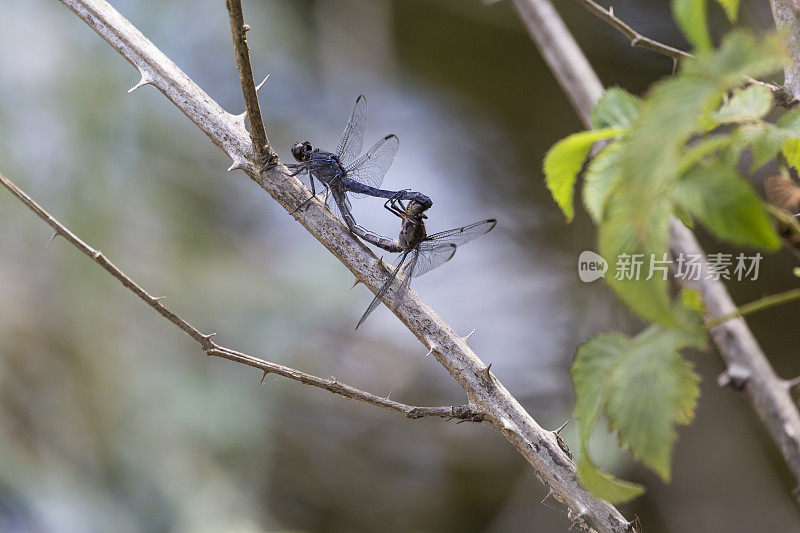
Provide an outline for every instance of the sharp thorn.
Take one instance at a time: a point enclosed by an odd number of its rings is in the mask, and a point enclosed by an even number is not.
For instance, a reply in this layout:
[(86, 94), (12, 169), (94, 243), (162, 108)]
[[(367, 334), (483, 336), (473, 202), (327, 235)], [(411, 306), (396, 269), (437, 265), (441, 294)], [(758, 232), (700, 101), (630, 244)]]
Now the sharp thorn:
[(216, 332), (208, 334), (201, 334), (201, 338), (202, 337), (207, 340), (209, 340), (216, 335)]
[(355, 282), (353, 284), (350, 288), (350, 290), (351, 290), (357, 286), (357, 285), (362, 282), (360, 280), (356, 278)]
[(255, 87), (256, 92), (260, 91), (260, 90), (264, 85), (267, 81), (270, 75), (268, 73), (267, 76)]
[(800, 376), (785, 381), (785, 384), (788, 389), (790, 389), (800, 385)]
[(232, 166), (228, 167), (227, 172), (230, 172), (237, 169), (245, 169), (246, 167), (246, 163), (242, 160), (233, 160)]
[(491, 380), (491, 375), (490, 370), (492, 366), (492, 363), (490, 363), (483, 371), (483, 373), (485, 376), (487, 380)]
[(160, 296), (156, 297), (152, 297), (152, 301), (156, 302), (160, 302), (162, 300), (166, 298), (166, 296)]
[(149, 77), (142, 73), (140, 81), (132, 87), (126, 92), (131, 93), (137, 89), (145, 85), (153, 83), (152, 82), (152, 81)]
[(430, 356), (434, 351), (434, 347), (432, 345), (431, 347), (428, 351), (425, 356), (426, 358)]
[(387, 400), (389, 400), (393, 391), (390, 391), (385, 398)]
[(560, 427), (553, 431), (556, 435), (559, 435), (562, 430), (566, 427), (571, 420), (572, 419), (569, 419), (563, 423)]
[(54, 239), (58, 236), (58, 232), (53, 232), (53, 233), (49, 239), (47, 243), (47, 245), (48, 245), (53, 242)]
[(608, 11), (610, 16), (615, 16), (614, 13), (614, 7), (612, 6), (610, 6)]
[(267, 370), (263, 370), (263, 374), (261, 379), (260, 381), (260, 385), (263, 385), (265, 379), (269, 373), (269, 371)]
[(547, 499), (553, 495), (553, 493), (552, 489), (549, 489), (548, 492), (540, 503), (543, 504)]
[(471, 332), (464, 337), (463, 338), (463, 339), (465, 342), (475, 333), (476, 329), (473, 329)]

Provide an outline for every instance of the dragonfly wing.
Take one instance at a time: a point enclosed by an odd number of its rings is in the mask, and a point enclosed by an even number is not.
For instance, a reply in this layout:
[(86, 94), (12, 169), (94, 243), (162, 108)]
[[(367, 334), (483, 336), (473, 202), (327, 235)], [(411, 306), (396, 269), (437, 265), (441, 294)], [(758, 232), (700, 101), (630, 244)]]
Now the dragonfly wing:
[(417, 277), (440, 266), (451, 259), (454, 255), (458, 246), (465, 244), (491, 231), (496, 225), (496, 219), (487, 219), (463, 227), (445, 231), (431, 235), (418, 246), (420, 255), (417, 266), (412, 275)]
[(363, 147), (363, 142), (366, 123), (367, 105), (364, 95), (359, 95), (356, 101), (354, 108), (343, 133), (336, 154), (338, 155), (342, 165), (346, 166), (355, 160), (359, 155)]
[(440, 245), (429, 247), (422, 249), (422, 246), (418, 247), (418, 259), (413, 270), (406, 273), (407, 279), (414, 277), (418, 277), (440, 266), (450, 260), (454, 255), (458, 247), (451, 243), (441, 243)]
[(399, 146), (399, 140), (393, 133), (378, 141), (373, 147), (360, 158), (349, 166), (346, 166), (346, 176), (349, 178), (374, 188), (379, 188), (385, 175), (393, 161)]
[(401, 266), (405, 260), (409, 252), (404, 252), (396, 262), (394, 270), (388, 280), (383, 285), (375, 296), (357, 324), (356, 329), (360, 326), (373, 311), (377, 308), (381, 301), (387, 294), (397, 276)]
[(487, 219), (459, 228), (457, 228), (429, 235), (427, 239), (420, 244), (420, 248), (423, 250), (439, 246), (446, 243), (460, 246), (469, 242), (489, 232), (496, 226), (496, 219)]

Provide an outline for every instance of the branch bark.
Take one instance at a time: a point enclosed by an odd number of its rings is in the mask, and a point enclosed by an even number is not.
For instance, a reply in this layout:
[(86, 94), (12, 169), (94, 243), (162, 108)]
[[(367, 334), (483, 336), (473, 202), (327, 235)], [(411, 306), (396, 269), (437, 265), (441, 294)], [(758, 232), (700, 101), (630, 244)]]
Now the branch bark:
[(770, 0), (774, 20), (779, 29), (783, 29), (786, 33), (787, 45), (790, 55), (791, 62), (785, 69), (785, 77), (784, 84), (787, 90), (792, 96), (796, 100), (800, 99), (800, 5), (797, 0)]
[(420, 407), (407, 405), (378, 396), (339, 382), (336, 378), (325, 379), (282, 365), (266, 361), (219, 345), (212, 341), (213, 334), (204, 334), (185, 320), (174, 313), (161, 303), (164, 297), (153, 297), (100, 252), (87, 244), (37, 203), (26, 193), (0, 172), (0, 183), (54, 230), (53, 238), (59, 235), (99, 265), (123, 285), (157, 312), (180, 329), (199, 344), (206, 355), (223, 358), (260, 369), (265, 377), (271, 373), (278, 375), (343, 396), (403, 414), (410, 418), (420, 418), (430, 416), (476, 422), (483, 421), (483, 415), (468, 406)]
[(277, 156), (269, 144), (260, 109), (255, 82), (253, 77), (250, 59), (249, 48), (246, 37), (246, 33), (250, 28), (244, 21), (241, 0), (226, 0), (226, 4), (229, 15), (231, 30), (239, 77), (245, 103), (246, 113), (250, 127), (250, 134), (255, 158), (265, 166), (273, 164), (277, 161)]
[[(777, 377), (745, 321), (740, 318), (713, 327), (710, 331), (719, 353), (727, 367), (728, 376), (737, 376), (743, 391), (780, 450), (795, 478), (800, 482), (800, 415), (789, 393), (789, 383)], [(584, 123), (590, 123), (590, 111), (604, 90), (597, 76), (549, 0), (511, 0), (523, 21), (539, 47), (547, 46), (551, 49), (542, 53), (556, 78), (568, 94), (576, 94), (570, 84), (578, 83), (585, 100), (574, 106)], [(682, 285), (698, 290), (711, 316), (724, 316), (736, 313), (737, 309), (721, 281), (709, 279), (703, 274), (698, 281), (680, 278)], [(708, 267), (702, 250), (691, 231), (676, 219), (672, 219), (670, 227), (671, 238), (670, 251), (673, 256), (686, 255), (700, 255), (703, 259), (703, 273), (707, 272)], [(575, 48), (580, 54), (580, 60), (575, 61)]]
[[(601, 532), (628, 532), (631, 526), (615, 507), (595, 497), (579, 483), (574, 463), (558, 444), (556, 434), (539, 426), (469, 347), (413, 290), (409, 290), (402, 305), (393, 312), (438, 360), (466, 392), (470, 406), (506, 438), (533, 467), (537, 475), (549, 488), (552, 496), (567, 505), (573, 524)], [(251, 143), (244, 126), (244, 118), (226, 112), (121, 15), (103, 0), (60, 0), (65, 4), (134, 66), (141, 74), (143, 81), (136, 85), (152, 84), (166, 96), (218, 146), (234, 160), (229, 170), (240, 168), (290, 212), (310, 194), (297, 178), (287, 176), (286, 168), (279, 164), (262, 171), (249, 157)], [(307, 208), (292, 215), (372, 291), (377, 292), (387, 277), (377, 258), (365, 245), (354, 239), (347, 228), (316, 198)]]

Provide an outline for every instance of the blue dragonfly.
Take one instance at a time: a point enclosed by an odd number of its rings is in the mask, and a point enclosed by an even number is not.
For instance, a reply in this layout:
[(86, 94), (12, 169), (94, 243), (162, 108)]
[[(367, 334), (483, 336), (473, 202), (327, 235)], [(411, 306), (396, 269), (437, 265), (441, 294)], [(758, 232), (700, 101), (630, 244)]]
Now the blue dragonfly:
[[(355, 224), (351, 211), (351, 207), (347, 193), (384, 198), (394, 198), (399, 192), (379, 189), (384, 177), (393, 161), (400, 143), (396, 135), (391, 134), (384, 137), (365, 153), (361, 155), (366, 124), (367, 105), (365, 96), (359, 95), (335, 153), (315, 148), (308, 141), (296, 142), (292, 148), (292, 154), (297, 163), (286, 166), (294, 171), (292, 175), (300, 174), (303, 182), (311, 189), (312, 197), (300, 204), (295, 211), (305, 207), (316, 194), (316, 181), (326, 188), (325, 204), (335, 212), (337, 211), (351, 230)], [(414, 200), (423, 205), (432, 206), (432, 200), (422, 193), (405, 190), (398, 198), (404, 200)]]

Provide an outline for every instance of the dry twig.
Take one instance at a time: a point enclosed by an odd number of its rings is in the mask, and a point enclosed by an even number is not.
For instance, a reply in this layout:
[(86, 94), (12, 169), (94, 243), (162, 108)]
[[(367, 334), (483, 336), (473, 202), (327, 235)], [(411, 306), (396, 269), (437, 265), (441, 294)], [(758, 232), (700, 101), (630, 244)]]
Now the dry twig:
[(245, 103), (246, 113), (250, 127), (250, 133), (255, 159), (265, 166), (273, 164), (277, 161), (277, 156), (269, 144), (262, 118), (257, 93), (258, 89), (255, 84), (252, 71), (246, 33), (251, 28), (245, 24), (240, 0), (226, 0), (226, 4), (229, 15), (231, 30), (239, 77)]
[(15, 196), (54, 230), (54, 236), (60, 236), (98, 264), (129, 290), (198, 343), (207, 355), (226, 359), (259, 369), (266, 375), (272, 373), (343, 396), (403, 414), (410, 418), (420, 418), (429, 416), (477, 422), (483, 421), (483, 415), (467, 405), (435, 407), (424, 407), (410, 406), (369, 393), (339, 382), (334, 378), (325, 379), (282, 365), (266, 361), (219, 345), (212, 341), (213, 334), (203, 334), (196, 328), (164, 306), (160, 301), (165, 297), (153, 297), (109, 260), (98, 250), (91, 247), (44, 209), (9, 179), (0, 172), (0, 182)]

